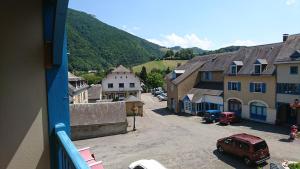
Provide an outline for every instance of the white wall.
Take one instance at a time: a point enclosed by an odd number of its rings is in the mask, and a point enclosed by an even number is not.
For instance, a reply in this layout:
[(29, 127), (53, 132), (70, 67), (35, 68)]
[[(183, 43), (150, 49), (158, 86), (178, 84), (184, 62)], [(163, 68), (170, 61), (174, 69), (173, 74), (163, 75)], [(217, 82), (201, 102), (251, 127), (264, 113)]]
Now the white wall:
[(1, 58), (0, 67), (1, 87), (0, 104), (0, 168), (17, 169), (31, 169), (35, 168), (44, 169), (49, 169), (50, 165), (48, 135), (48, 131), (46, 99), (45, 71), (44, 64), (43, 31), (42, 4), (42, 0), (30, 0), (26, 1), (6, 1), (1, 3), (0, 8), (1, 13), (0, 18), (1, 22), (0, 41), (0, 54)]
[[(277, 73), (277, 83), (300, 83), (300, 63), (296, 64), (280, 64), (276, 65), (277, 69), (276, 71)], [(291, 75), (290, 72), (290, 66), (298, 66), (298, 71), (299, 71), (297, 75)]]
[[(112, 91), (134, 91), (141, 90), (141, 84), (139, 78), (134, 75), (136, 74), (130, 73), (109, 73), (106, 78), (102, 80), (102, 88), (103, 92)], [(124, 88), (119, 89), (119, 83), (124, 83)], [(113, 83), (113, 88), (108, 88), (108, 83)], [(135, 87), (134, 88), (130, 88), (130, 83), (135, 83)], [(127, 75), (127, 79), (126, 77)]]

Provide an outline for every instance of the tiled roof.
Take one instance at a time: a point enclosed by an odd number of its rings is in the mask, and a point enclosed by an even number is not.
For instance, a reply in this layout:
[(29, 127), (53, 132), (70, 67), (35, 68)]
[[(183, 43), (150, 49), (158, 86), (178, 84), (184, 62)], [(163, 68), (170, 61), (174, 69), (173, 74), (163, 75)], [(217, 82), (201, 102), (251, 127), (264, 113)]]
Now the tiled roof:
[(102, 93), (102, 86), (101, 84), (97, 84), (95, 85), (91, 85), (88, 90), (88, 99), (98, 100), (101, 99), (100, 96), (101, 91)]
[[(172, 81), (175, 85), (179, 84), (181, 82), (189, 76), (196, 71), (198, 71), (205, 62), (217, 56), (213, 55), (206, 55), (204, 56), (197, 56), (187, 62), (187, 63), (180, 66), (175, 69), (178, 70), (185, 70), (185, 72), (181, 75)], [(170, 79), (170, 75), (166, 75), (169, 77)]]
[(182, 100), (183, 100), (185, 96), (189, 95), (192, 96), (193, 96), (191, 100), (192, 101), (198, 100), (202, 97), (206, 95), (213, 96), (220, 96), (224, 93), (223, 92), (222, 90), (218, 90), (204, 89), (196, 88), (192, 88), (188, 93), (181, 98), (179, 99)]
[(129, 102), (143, 102), (141, 100), (136, 97), (132, 95), (128, 96), (127, 99), (126, 97), (124, 101)]
[(201, 68), (200, 71), (224, 71), (228, 65), (230, 65), (233, 60), (236, 56), (237, 52), (227, 52), (225, 53), (215, 54), (213, 58), (208, 60)]
[[(272, 44), (262, 45), (257, 46), (247, 47), (242, 48), (238, 51), (233, 59), (235, 61), (242, 61), (243, 65), (237, 74), (238, 75), (252, 75), (254, 72), (254, 65), (257, 61), (265, 63), (267, 63), (266, 68), (262, 71), (261, 75), (272, 75), (275, 71), (275, 66), (274, 64), (275, 60), (283, 45), (283, 43), (276, 43)], [(231, 66), (227, 65), (227, 69), (224, 74), (230, 74), (230, 67)]]
[(81, 77), (75, 76), (75, 75), (69, 72), (68, 73), (68, 81), (74, 81), (85, 80)]
[[(294, 35), (290, 35), (286, 41), (284, 42), (283, 46), (276, 59), (276, 63), (284, 62), (295, 61), (300, 61), (300, 34), (296, 34)], [(298, 58), (297, 56), (298, 54)], [(294, 59), (293, 57), (294, 55)]]
[(114, 73), (130, 73), (131, 71), (123, 66), (124, 65), (119, 65), (118, 67), (111, 71)]

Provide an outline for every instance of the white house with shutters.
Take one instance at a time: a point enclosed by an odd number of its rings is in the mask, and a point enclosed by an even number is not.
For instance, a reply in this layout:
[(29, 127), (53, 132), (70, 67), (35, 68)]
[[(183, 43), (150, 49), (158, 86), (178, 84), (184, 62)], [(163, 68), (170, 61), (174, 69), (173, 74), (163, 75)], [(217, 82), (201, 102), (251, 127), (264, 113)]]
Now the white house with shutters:
[(102, 91), (103, 99), (110, 99), (123, 100), (130, 95), (132, 95), (140, 99), (141, 97), (141, 91), (142, 91), (140, 79), (132, 72), (128, 69), (121, 65), (120, 65), (109, 73), (102, 81)]

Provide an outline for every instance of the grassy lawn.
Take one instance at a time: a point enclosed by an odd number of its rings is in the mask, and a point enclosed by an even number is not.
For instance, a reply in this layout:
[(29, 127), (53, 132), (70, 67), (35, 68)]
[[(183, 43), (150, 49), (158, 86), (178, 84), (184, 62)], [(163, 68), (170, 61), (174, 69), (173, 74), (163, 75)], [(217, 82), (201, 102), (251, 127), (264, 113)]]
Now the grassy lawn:
[(149, 72), (154, 68), (161, 70), (166, 70), (169, 66), (170, 70), (173, 70), (177, 65), (179, 63), (183, 64), (187, 62), (187, 60), (160, 60), (158, 61), (152, 61), (139, 65), (133, 67), (133, 71), (136, 72), (140, 72), (143, 66), (145, 66), (147, 70), (147, 72)]

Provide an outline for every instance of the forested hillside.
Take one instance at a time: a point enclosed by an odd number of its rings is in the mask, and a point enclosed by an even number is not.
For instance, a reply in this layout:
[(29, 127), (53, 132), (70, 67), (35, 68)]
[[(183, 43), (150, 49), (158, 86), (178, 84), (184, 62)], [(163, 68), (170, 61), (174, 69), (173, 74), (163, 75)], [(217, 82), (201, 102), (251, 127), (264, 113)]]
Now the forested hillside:
[(67, 25), (68, 42), (69, 62), (69, 70), (86, 70), (95, 69), (104, 70), (110, 67), (122, 64), (125, 66), (132, 66), (162, 57), (164, 54), (161, 49), (162, 47), (138, 37), (104, 23), (100, 21), (92, 15), (71, 9), (68, 10)]

